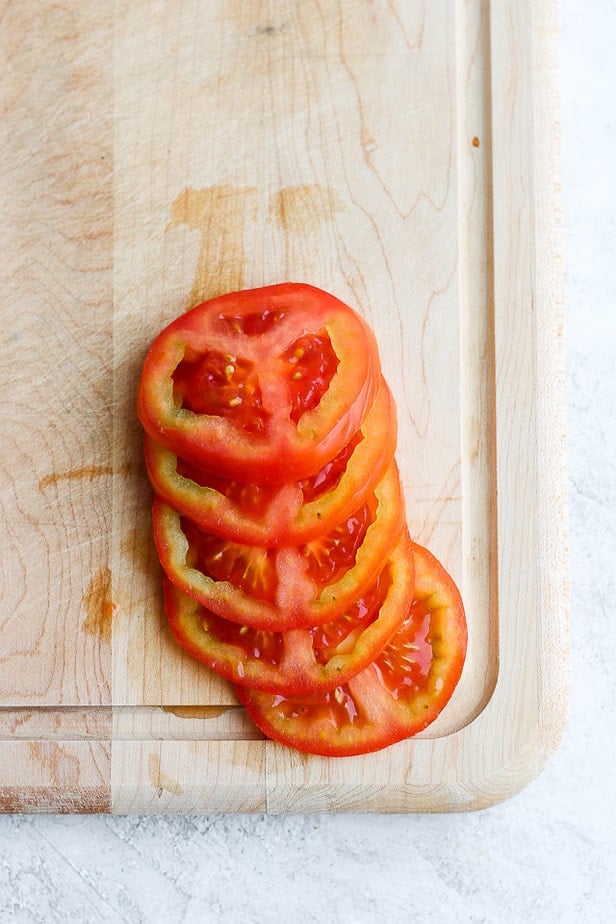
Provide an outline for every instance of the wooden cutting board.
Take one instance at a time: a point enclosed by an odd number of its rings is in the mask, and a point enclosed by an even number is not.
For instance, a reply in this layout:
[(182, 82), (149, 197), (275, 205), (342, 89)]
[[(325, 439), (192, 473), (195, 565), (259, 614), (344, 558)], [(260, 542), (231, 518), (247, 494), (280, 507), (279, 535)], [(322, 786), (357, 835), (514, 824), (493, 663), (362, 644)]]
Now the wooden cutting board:
[[(548, 0), (305, 0), (96, 3), (27, 1), (5, 7), (2, 30), (2, 356), (2, 608), (0, 618), (0, 804), (5, 811), (148, 812), (448, 811), (483, 807), (515, 793), (537, 773), (560, 738), (567, 706), (567, 632), (561, 264), (558, 237), (558, 134), (555, 6)], [(305, 281), (329, 290), (361, 311), (376, 331), (386, 377), (396, 397), (400, 424), (398, 452), (412, 535), (443, 559), (463, 590), (471, 639), (460, 688), (438, 722), (417, 738), (368, 757), (331, 760), (301, 755), (262, 739), (224, 683), (179, 650), (166, 627), (149, 521), (150, 492), (142, 461), (142, 438), (134, 410), (136, 385), (146, 348), (163, 325), (205, 296), (284, 280)]]

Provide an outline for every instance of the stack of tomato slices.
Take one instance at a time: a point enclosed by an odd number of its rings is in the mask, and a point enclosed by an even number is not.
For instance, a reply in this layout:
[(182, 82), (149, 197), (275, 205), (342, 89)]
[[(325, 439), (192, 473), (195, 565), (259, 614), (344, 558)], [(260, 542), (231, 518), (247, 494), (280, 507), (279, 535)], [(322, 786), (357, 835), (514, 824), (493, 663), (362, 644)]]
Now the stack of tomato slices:
[(139, 387), (138, 414), (146, 432), (145, 458), (154, 493), (153, 516), (154, 537), (163, 571), (165, 609), (174, 636), (191, 654), (234, 684), (238, 697), (261, 730), (269, 737), (305, 752), (342, 757), (374, 751), (417, 733), (435, 719), (447, 703), (459, 679), (466, 653), (466, 623), (458, 588), (436, 558), (410, 539), (395, 455), (397, 428), (395, 402), (382, 375), (377, 345), (371, 329), (355, 311), (327, 293), (305, 284), (286, 283), (222, 296), (197, 306), (161, 331), (147, 354)]

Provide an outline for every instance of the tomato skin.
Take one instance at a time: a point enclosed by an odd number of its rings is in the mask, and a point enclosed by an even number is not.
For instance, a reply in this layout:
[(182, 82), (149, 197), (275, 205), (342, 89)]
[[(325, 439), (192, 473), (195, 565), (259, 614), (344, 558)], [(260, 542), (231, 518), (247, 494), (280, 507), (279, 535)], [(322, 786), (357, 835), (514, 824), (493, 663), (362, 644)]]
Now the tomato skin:
[[(236, 694), (257, 725), (269, 738), (299, 750), (324, 756), (345, 757), (373, 752), (415, 735), (434, 721), (448, 702), (460, 678), (466, 654), (467, 630), (462, 600), (455, 584), (440, 562), (422, 546), (414, 545), (415, 567), (415, 594), (410, 613), (389, 643), (371, 663), (347, 682), (325, 692), (289, 696), (267, 693), (235, 685)], [(408, 653), (419, 650), (418, 663)], [(429, 614), (427, 636), (424, 615)], [(392, 681), (392, 667), (399, 677)], [(431, 657), (426, 657), (426, 648), (431, 648)], [(405, 669), (405, 658), (411, 662)], [(417, 618), (412, 610), (418, 608)]]
[(193, 520), (201, 529), (240, 543), (272, 547), (303, 544), (327, 532), (353, 512), (363, 502), (383, 476), (393, 457), (396, 443), (397, 429), (395, 406), (387, 385), (382, 381), (378, 394), (354, 438), (355, 443), (340, 475), (333, 485), (319, 492), (319, 484), (326, 481), (329, 464), (309, 479), (278, 486), (237, 485), (236, 497), (214, 476), (199, 472), (192, 476), (189, 468), (171, 451), (161, 446), (146, 435), (145, 456), (148, 474), (155, 491), (165, 502)]
[[(334, 297), (314, 287), (294, 282), (228, 294), (198, 305), (166, 327), (154, 341), (146, 357), (138, 390), (137, 411), (144, 428), (155, 442), (211, 472), (244, 481), (279, 485), (314, 475), (350, 441), (375, 398), (380, 382), (380, 363), (374, 334), (357, 313)], [(298, 414), (301, 403), (296, 386), (303, 373), (298, 367), (306, 355), (305, 338), (314, 345), (326, 340), (336, 359), (317, 361), (318, 374), (323, 377), (323, 394), (310, 383), (304, 398), (305, 412)], [(231, 378), (242, 369), (241, 379), (230, 389), (223, 383), (227, 367)], [(212, 403), (219, 392), (226, 404), (218, 411)], [(226, 357), (230, 360), (217, 363), (211, 357)], [(315, 367), (312, 356), (308, 371)]]
[(356, 312), (329, 294), (301, 283), (284, 284), (228, 294), (198, 305), (160, 332), (146, 355), (138, 391), (137, 412), (146, 433), (146, 465), (155, 493), (152, 515), (155, 543), (162, 567), (165, 610), (174, 638), (192, 655), (230, 681), (258, 727), (271, 739), (308, 753), (340, 757), (371, 753), (416, 734), (436, 719), (449, 700), (461, 676), (466, 653), (467, 633), (462, 601), (454, 582), (434, 556), (411, 540), (405, 522), (402, 490), (394, 455), (397, 431), (395, 406), (381, 373), (377, 346), (372, 331)]
[[(297, 629), (287, 632), (268, 633), (229, 623), (206, 610), (196, 601), (186, 596), (168, 581), (164, 581), (165, 610), (176, 641), (196, 658), (227, 679), (259, 690), (287, 695), (328, 689), (345, 682), (366, 667), (391, 639), (408, 611), (414, 590), (414, 555), (406, 530), (374, 586), (368, 591), (366, 612), (356, 614), (351, 607), (349, 614), (321, 627)], [(319, 649), (324, 634), (331, 636), (324, 651)]]
[[(279, 631), (316, 626), (329, 621), (342, 614), (371, 584), (396, 545), (405, 526), (403, 498), (396, 463), (392, 461), (385, 475), (374, 491), (374, 521), (369, 524), (362, 542), (356, 552), (353, 565), (332, 583), (319, 587), (309, 575), (310, 546), (275, 548), (273, 557), (256, 547), (237, 550), (249, 559), (261, 555), (267, 566), (273, 561), (277, 577), (275, 592), (271, 601), (255, 597), (227, 579), (215, 579), (199, 566), (199, 549), (183, 529), (198, 538), (199, 529), (188, 522), (184, 528), (179, 513), (155, 496), (152, 513), (155, 543), (163, 570), (176, 587), (221, 617), (240, 624), (270, 631)], [(327, 537), (321, 540), (327, 553)], [(204, 533), (209, 548), (211, 540)]]

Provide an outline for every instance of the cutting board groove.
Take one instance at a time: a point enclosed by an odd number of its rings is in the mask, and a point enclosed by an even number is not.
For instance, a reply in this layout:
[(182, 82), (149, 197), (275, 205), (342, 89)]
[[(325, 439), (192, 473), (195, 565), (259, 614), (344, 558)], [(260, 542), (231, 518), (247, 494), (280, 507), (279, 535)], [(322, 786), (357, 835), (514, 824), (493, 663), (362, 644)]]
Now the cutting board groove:
[[(7, 140), (0, 155), (2, 192), (3, 443), (3, 587), (0, 620), (0, 808), (6, 811), (135, 812), (459, 811), (483, 807), (510, 796), (536, 775), (559, 740), (566, 714), (567, 617), (563, 361), (559, 227), (555, 3), (470, 0), (368, 4), (362, 2), (187, 2), (173, 8), (144, 0), (98, 8), (71, 2), (28, 2), (8, 8), (0, 46), (6, 64), (0, 99)], [(373, 326), (399, 413), (398, 459), (411, 532), (443, 560), (462, 588), (469, 624), (469, 652), (462, 680), (444, 714), (419, 737), (368, 757), (330, 760), (302, 755), (263, 740), (225, 683), (178, 649), (165, 623), (149, 518), (151, 496), (142, 461), (142, 435), (133, 407), (144, 352), (159, 329), (195, 302), (222, 292), (289, 279), (320, 285), (356, 307)]]

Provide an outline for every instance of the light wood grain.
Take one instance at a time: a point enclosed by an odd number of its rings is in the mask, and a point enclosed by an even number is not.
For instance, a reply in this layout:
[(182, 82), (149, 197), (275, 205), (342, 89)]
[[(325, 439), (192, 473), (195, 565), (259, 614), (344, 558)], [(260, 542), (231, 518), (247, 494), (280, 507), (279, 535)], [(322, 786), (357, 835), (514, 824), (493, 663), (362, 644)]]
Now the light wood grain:
[[(558, 127), (555, 49), (556, 9), (551, 0), (435, 0), (366, 4), (358, 0), (155, 3), (151, 0), (95, 8), (30, 1), (7, 7), (0, 46), (12, 76), (2, 81), (1, 111), (8, 131), (0, 168), (11, 181), (2, 194), (3, 435), (1, 505), (5, 523), (0, 654), (0, 801), (5, 810), (190, 811), (453, 811), (483, 807), (513, 794), (534, 776), (557, 744), (566, 713), (567, 601), (560, 247), (558, 236)], [(469, 652), (461, 683), (443, 715), (418, 738), (365, 758), (334, 760), (306, 757), (265, 741), (239, 708), (229, 686), (179, 650), (165, 624), (149, 518), (150, 492), (142, 462), (142, 436), (133, 406), (143, 354), (161, 327), (198, 300), (232, 289), (287, 279), (320, 285), (357, 307), (374, 328), (400, 419), (398, 453), (411, 533), (440, 556), (462, 588), (469, 622)]]
[(0, 784), (0, 811), (14, 813), (44, 812), (51, 813), (105, 813), (111, 811), (111, 748), (109, 742), (89, 741), (12, 740), (0, 742), (0, 766), (2, 773)]
[(261, 742), (239, 741), (120, 741), (115, 742), (112, 757), (112, 810), (117, 813), (145, 812), (166, 813), (194, 812), (197, 806), (207, 807), (218, 812), (263, 812), (266, 808), (266, 776), (265, 753)]
[(3, 4), (0, 52), (3, 74), (0, 92), (0, 120), (2, 124), (0, 266), (2, 309), (1, 469), (0, 508), (4, 527), (2, 543), (2, 606), (0, 618), (0, 702), (4, 704), (101, 704), (110, 699), (110, 653), (105, 592), (111, 525), (110, 515), (112, 339), (112, 78), (108, 55), (112, 20), (85, 4)]

